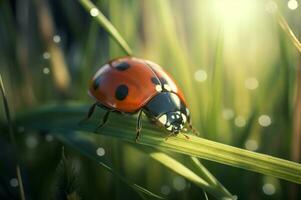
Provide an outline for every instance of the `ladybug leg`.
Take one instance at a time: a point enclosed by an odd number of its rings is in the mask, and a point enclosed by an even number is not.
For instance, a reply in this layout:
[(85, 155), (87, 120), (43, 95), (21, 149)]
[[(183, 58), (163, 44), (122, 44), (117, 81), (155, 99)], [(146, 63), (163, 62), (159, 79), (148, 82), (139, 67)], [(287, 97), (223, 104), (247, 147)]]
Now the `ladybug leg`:
[(104, 116), (103, 115), (102, 121), (97, 127), (95, 130), (95, 133), (97, 133), (97, 131), (101, 128), (107, 123), (109, 115), (111, 112), (109, 109), (108, 112), (107, 110)]
[(137, 142), (139, 140), (140, 136), (140, 134), (142, 127), (141, 118), (142, 120), (142, 110), (140, 110), (138, 114), (137, 122), (136, 131), (136, 136), (135, 141)]
[(190, 139), (189, 136), (181, 132), (182, 136), (183, 134), (188, 141)]
[(174, 135), (176, 134), (173, 132), (172, 132), (167, 136), (165, 137), (165, 141), (167, 141), (169, 137), (173, 136)]
[(95, 110), (95, 108), (97, 104), (97, 102), (93, 104), (89, 109), (87, 116), (78, 123), (80, 125), (81, 125), (88, 120), (89, 120)]
[(199, 133), (194, 127), (193, 129), (192, 122), (190, 119), (188, 125), (189, 125), (189, 129), (196, 135), (197, 135), (198, 137)]

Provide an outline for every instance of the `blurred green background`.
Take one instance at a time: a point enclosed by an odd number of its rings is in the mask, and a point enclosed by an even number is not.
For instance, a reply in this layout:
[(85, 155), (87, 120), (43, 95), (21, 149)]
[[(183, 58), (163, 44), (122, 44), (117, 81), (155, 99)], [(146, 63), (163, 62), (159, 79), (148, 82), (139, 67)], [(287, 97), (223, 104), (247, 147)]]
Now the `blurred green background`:
[[(301, 116), (301, 96), (300, 53), (292, 43), (290, 38), (281, 28), (275, 15), (279, 10), (298, 38), (301, 34), (301, 9), (297, 1), (230, 0), (99, 0), (93, 1), (108, 18), (132, 48), (135, 56), (151, 60), (159, 64), (172, 75), (184, 93), (192, 113), (193, 124), (204, 138), (246, 149), (300, 162)], [(87, 94), (88, 83), (95, 71), (110, 59), (126, 55), (123, 51), (93, 19), (93, 13), (86, 12), (77, 0), (1, 0), (0, 5), (0, 71), (5, 85), (10, 108), (13, 117), (19, 112), (55, 102), (75, 101), (92, 105), (93, 101)], [(117, 140), (99, 136), (100, 154), (113, 165), (118, 172), (160, 195), (169, 199), (205, 199), (203, 191), (190, 182), (170, 171), (127, 144)], [(54, 185), (58, 181), (57, 166), (61, 159), (62, 144), (49, 134), (16, 127), (17, 133), (18, 154), (21, 159), (25, 189), (28, 199), (51, 199), (55, 192)], [(229, 191), (240, 199), (301, 199), (300, 186), (273, 178), (204, 160), (205, 165)], [(76, 166), (79, 196), (83, 199), (141, 199), (134, 191), (98, 165), (69, 147), (65, 147), (65, 153)], [(0, 195), (0, 199), (19, 199), (14, 167), (13, 152), (9, 141), (3, 107), (0, 106)]]

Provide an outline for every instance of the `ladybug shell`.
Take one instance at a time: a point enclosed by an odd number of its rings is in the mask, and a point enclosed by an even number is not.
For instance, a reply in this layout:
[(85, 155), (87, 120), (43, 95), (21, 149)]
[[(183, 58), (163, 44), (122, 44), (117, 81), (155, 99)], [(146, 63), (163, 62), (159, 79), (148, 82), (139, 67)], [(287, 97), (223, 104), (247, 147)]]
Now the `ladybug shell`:
[(101, 67), (96, 73), (91, 82), (89, 90), (89, 94), (107, 108), (121, 112), (130, 113), (134, 113), (141, 109), (146, 104), (157, 94), (162, 91), (157, 88), (164, 88), (164, 84), (170, 91), (178, 95), (185, 105), (185, 101), (183, 95), (169, 75), (166, 74), (160, 66), (150, 61), (145, 60), (132, 57), (125, 57), (113, 60)]

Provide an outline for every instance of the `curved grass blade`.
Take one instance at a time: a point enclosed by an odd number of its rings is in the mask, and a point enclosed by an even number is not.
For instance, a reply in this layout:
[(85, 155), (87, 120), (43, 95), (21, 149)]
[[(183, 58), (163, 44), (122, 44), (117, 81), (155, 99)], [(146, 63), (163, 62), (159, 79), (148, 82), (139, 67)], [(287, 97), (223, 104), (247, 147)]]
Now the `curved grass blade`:
[[(140, 144), (180, 153), (217, 162), (228, 165), (256, 172), (297, 183), (301, 184), (301, 164), (267, 155), (249, 151), (212, 141), (201, 138), (191, 135), (189, 140), (182, 136), (172, 137), (166, 141), (163, 136), (162, 132), (155, 126), (145, 121), (143, 123), (142, 138), (139, 142)], [(18, 123), (24, 126), (45, 130), (56, 130), (60, 131), (67, 130), (78, 130), (82, 131), (93, 132), (99, 121), (96, 117), (96, 115), (84, 126), (78, 126), (77, 122), (86, 114), (88, 107), (86, 107), (75, 105), (53, 106), (44, 107), (19, 115), (18, 119)], [(116, 138), (134, 143), (136, 119), (129, 116), (125, 117), (118, 114), (112, 114), (108, 124), (101, 129), (101, 134), (107, 136)]]
[(292, 43), (296, 48), (299, 52), (300, 54), (301, 52), (301, 43), (296, 36), (290, 27), (285, 19), (279, 11), (275, 13), (277, 20), (280, 26), (287, 35), (290, 40)]
[(130, 47), (117, 30), (111, 23), (96, 6), (89, 0), (79, 0), (80, 4), (89, 12), (95, 11), (95, 13), (93, 15), (97, 21), (109, 34), (118, 44), (124, 51), (127, 55), (132, 55), (132, 51)]
[(110, 172), (119, 179), (128, 185), (138, 193), (141, 197), (145, 198), (144, 195), (147, 195), (154, 198), (159, 199), (164, 199), (164, 198), (151, 192), (148, 190), (130, 181), (126, 178), (121, 175), (115, 170), (107, 164), (105, 164), (103, 160), (98, 156), (96, 155), (95, 151), (97, 148), (94, 143), (92, 143), (90, 138), (86, 134), (77, 132), (71, 132), (66, 130), (60, 133), (53, 133), (53, 135), (65, 144), (66, 144), (77, 150), (84, 155), (93, 160)]
[[(184, 165), (167, 154), (162, 152), (148, 152), (150, 156), (168, 168), (176, 173), (180, 174), (182, 176), (191, 181), (200, 187), (204, 189), (204, 193), (206, 191), (213, 195), (215, 198), (220, 199), (226, 200), (227, 199), (234, 199), (230, 192), (227, 191), (210, 173), (204, 166), (196, 172), (188, 168)], [(208, 174), (211, 175), (209, 179), (214, 181), (209, 182), (206, 180), (204, 180), (204, 178), (208, 178)]]
[[(11, 120), (9, 108), (5, 90), (1, 74), (0, 75), (0, 90), (3, 101), (4, 108), (8, 125), (10, 139), (14, 149), (17, 150), (17, 146), (15, 136), (13, 129), (13, 125)], [(20, 194), (20, 198), (23, 200), (27, 199), (25, 198), (25, 194), (24, 189), (22, 178), (21, 171), (20, 167), (18, 153), (16, 156), (17, 163), (16, 166), (16, 173), (19, 185)]]
[[(151, 150), (144, 149), (143, 152), (173, 171), (186, 178), (202, 188), (203, 188), (214, 196), (218, 199), (232, 199), (232, 195), (226, 190), (222, 190), (214, 185), (210, 185), (199, 176), (178, 161), (166, 154), (161, 152), (155, 152)], [(83, 132), (73, 132), (71, 133), (67, 131), (66, 132), (54, 133), (55, 138), (56, 137), (64, 143), (69, 145), (100, 164), (107, 169), (108, 165), (104, 164), (103, 159), (95, 154), (95, 150), (98, 147), (97, 142), (97, 135), (88, 134)], [(126, 182), (126, 180), (118, 175), (120, 179), (128, 184), (135, 190), (144, 194), (158, 198), (162, 198), (161, 197), (150, 192), (144, 188), (136, 184)], [(110, 168), (110, 172), (114, 173), (114, 170)]]

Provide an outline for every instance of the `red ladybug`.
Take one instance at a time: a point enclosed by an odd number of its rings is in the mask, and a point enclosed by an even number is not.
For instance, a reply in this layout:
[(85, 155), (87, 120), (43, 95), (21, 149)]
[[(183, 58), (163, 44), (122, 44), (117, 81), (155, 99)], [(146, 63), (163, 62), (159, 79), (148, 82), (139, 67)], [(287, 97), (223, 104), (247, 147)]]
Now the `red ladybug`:
[(90, 96), (94, 97), (96, 101), (91, 107), (85, 120), (90, 118), (96, 106), (104, 107), (107, 111), (104, 116), (102, 123), (98, 126), (96, 130), (104, 125), (107, 121), (110, 113), (114, 111), (116, 112), (134, 114), (138, 113), (137, 123), (137, 127), (136, 141), (139, 137), (142, 126), (141, 123), (142, 112), (144, 112), (151, 121), (154, 121), (163, 126), (172, 134), (178, 134), (187, 123), (192, 130), (189, 110), (188, 109), (183, 94), (176, 85), (169, 75), (158, 65), (150, 61), (133, 57), (125, 57), (123, 58), (118, 58), (110, 61), (98, 70), (91, 81), (89, 92)]

